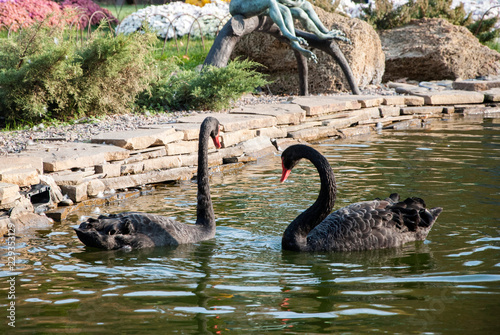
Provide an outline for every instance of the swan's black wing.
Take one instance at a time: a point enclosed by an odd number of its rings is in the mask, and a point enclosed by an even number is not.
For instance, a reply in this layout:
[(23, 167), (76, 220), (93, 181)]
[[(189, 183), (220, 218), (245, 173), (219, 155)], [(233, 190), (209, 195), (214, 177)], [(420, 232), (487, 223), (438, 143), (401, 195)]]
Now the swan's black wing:
[(342, 208), (329, 215), (326, 219), (310, 232), (307, 238), (307, 246), (309, 251), (343, 251), (366, 250), (395, 247), (399, 246), (407, 242), (425, 239), (442, 208), (426, 209), (423, 200), (419, 198), (409, 198), (402, 202), (398, 202), (399, 196), (394, 194), (384, 200), (377, 200), (355, 203)]
[(160, 246), (176, 246), (183, 243), (192, 243), (213, 237), (214, 236), (203, 236), (203, 230), (200, 226), (184, 224), (163, 216), (151, 214), (135, 212), (125, 212), (127, 213), (113, 214), (108, 216), (102, 215), (96, 219), (92, 218), (80, 224), (79, 228), (75, 229), (79, 239), (87, 246), (110, 250), (123, 248), (132, 249), (139, 249)]

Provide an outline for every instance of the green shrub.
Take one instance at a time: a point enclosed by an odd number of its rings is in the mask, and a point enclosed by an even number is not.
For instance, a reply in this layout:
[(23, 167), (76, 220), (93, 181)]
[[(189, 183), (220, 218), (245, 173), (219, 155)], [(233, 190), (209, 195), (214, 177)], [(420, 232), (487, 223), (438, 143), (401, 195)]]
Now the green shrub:
[(498, 29), (494, 29), (496, 23), (499, 18), (493, 17), (493, 18), (482, 20), (484, 21), (477, 21), (467, 26), (467, 27), (479, 40), (482, 43), (488, 44), (488, 42), (493, 42), (500, 34)]
[(170, 71), (171, 76), (165, 76), (161, 78), (154, 84), (148, 92), (141, 95), (138, 104), (146, 108), (151, 108), (163, 110), (178, 110), (182, 109), (191, 110), (195, 109), (200, 110), (211, 110), (218, 111), (230, 107), (231, 101), (239, 98), (245, 93), (252, 92), (258, 87), (268, 84), (268, 81), (264, 79), (264, 75), (254, 70), (260, 64), (246, 60), (241, 61), (237, 60), (229, 63), (225, 68), (219, 68), (211, 66), (204, 68), (200, 73), (195, 70), (181, 70), (178, 68)]
[(81, 70), (74, 62), (74, 44), (66, 42), (60, 35), (55, 34), (40, 25), (24, 29), (13, 38), (7, 39), (0, 39), (0, 115), (9, 123), (26, 123), (35, 122), (50, 116), (52, 112), (57, 112), (61, 109), (65, 108), (74, 93), (74, 86), (72, 82), (75, 77), (81, 74)]
[(453, 0), (410, 0), (407, 4), (394, 8), (392, 0), (375, 0), (375, 9), (371, 5), (364, 10), (365, 14), (364, 19), (370, 23), (377, 29), (390, 29), (402, 26), (408, 23), (413, 19), (430, 18), (443, 18), (456, 25), (465, 25), (470, 23), (471, 19), (470, 15), (466, 13), (462, 4), (453, 9), (451, 8)]
[(494, 18), (482, 21), (473, 22), (471, 13), (466, 13), (464, 7), (463, 3), (452, 9), (453, 0), (410, 0), (407, 4), (394, 8), (392, 0), (375, 0), (375, 9), (371, 5), (364, 10), (365, 14), (363, 18), (377, 29), (391, 29), (405, 25), (413, 19), (432, 18), (442, 18), (447, 20), (452, 24), (466, 27), (483, 43), (491, 42), (499, 35), (499, 31), (494, 28), (497, 18)]
[(99, 31), (94, 32), (89, 40), (79, 43), (64, 38), (65, 31), (61, 28), (47, 28), (41, 24), (25, 29), (9, 38), (0, 38), (0, 117), (4, 117), (6, 124), (22, 124), (38, 122), (48, 119), (68, 120), (77, 116), (127, 112), (132, 105), (138, 93), (146, 89), (153, 77), (152, 43), (156, 40), (156, 35), (150, 33), (114, 36)]
[(268, 84), (263, 75), (254, 69), (260, 64), (246, 60), (241, 61), (237, 60), (228, 64), (227, 67), (221, 68), (210, 66), (205, 68), (199, 73), (194, 70), (184, 70), (172, 71), (172, 76), (166, 76), (158, 80), (147, 94), (143, 94), (138, 102), (139, 105), (148, 108), (153, 108), (167, 110), (173, 109), (200, 110), (211, 110), (218, 111), (230, 107), (231, 101), (239, 98), (245, 93), (252, 92), (258, 87)]
[(76, 56), (83, 74), (76, 79), (79, 96), (75, 102), (79, 110), (86, 115), (102, 115), (108, 113), (123, 113), (129, 111), (137, 95), (146, 89), (153, 79), (155, 62), (152, 56), (153, 45), (156, 40), (156, 35), (147, 33), (145, 34), (138, 33), (125, 36), (121, 34), (115, 37), (109, 34), (93, 34), (97, 37), (91, 39), (83, 48), (78, 50)]

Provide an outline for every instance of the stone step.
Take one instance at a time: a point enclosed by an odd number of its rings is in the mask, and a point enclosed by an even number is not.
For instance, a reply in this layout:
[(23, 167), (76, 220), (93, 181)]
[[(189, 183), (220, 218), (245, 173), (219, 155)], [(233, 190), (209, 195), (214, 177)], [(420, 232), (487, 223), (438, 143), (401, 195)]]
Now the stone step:
[(361, 108), (361, 104), (357, 100), (352, 98), (348, 99), (340, 99), (336, 97), (324, 96), (315, 96), (313, 97), (298, 97), (293, 99), (293, 103), (298, 105), (306, 111), (306, 116), (312, 116), (332, 113), (342, 111), (357, 109)]
[(500, 102), (500, 88), (494, 88), (481, 92), (483, 93), (485, 97), (485, 101), (492, 102)]
[(36, 144), (27, 148), (21, 155), (23, 156), (38, 157), (43, 160), (43, 168), (45, 172), (53, 172), (66, 170), (74, 168), (80, 168), (91, 167), (111, 161), (122, 160), (130, 156), (129, 150), (110, 145), (106, 145), (85, 143), (68, 142), (66, 143)]
[(19, 191), (20, 189), (18, 185), (10, 183), (0, 182), (0, 201), (2, 201), (5, 199), (10, 199), (19, 196)]
[(164, 145), (168, 143), (178, 141), (183, 139), (183, 134), (178, 132), (173, 128), (165, 128), (161, 129), (140, 129), (128, 131), (121, 131), (105, 133), (100, 134), (91, 138), (91, 143), (110, 144), (123, 148), (131, 150), (135, 150), (148, 148), (152, 146), (157, 146)]
[(338, 133), (337, 127), (329, 125), (320, 126), (311, 128), (304, 129), (293, 132), (289, 132), (288, 136), (293, 139), (301, 139), (305, 141), (314, 141), (318, 139), (323, 138), (339, 136), (339, 131)]
[(292, 103), (288, 103), (284, 104), (267, 104), (249, 105), (241, 107), (236, 108), (229, 111), (230, 114), (250, 114), (271, 116), (276, 117), (277, 125), (298, 124), (305, 120), (306, 112), (299, 105)]
[(206, 113), (179, 118), (177, 121), (181, 123), (196, 123), (201, 124), (206, 117), (212, 116), (218, 119), (222, 127), (224, 132), (230, 132), (245, 129), (255, 129), (276, 126), (277, 122), (276, 117), (265, 115), (232, 114), (214, 113)]
[(11, 155), (7, 156), (0, 156), (0, 174), (8, 171), (27, 168), (31, 167), (36, 169), (40, 174), (43, 173), (43, 161), (41, 157), (20, 155)]
[(221, 144), (223, 148), (227, 148), (229, 147), (256, 137), (256, 130), (250, 129), (242, 129), (236, 131), (230, 132), (226, 132), (222, 133), (220, 137), (221, 139)]
[(304, 129), (321, 126), (323, 122), (319, 121), (313, 121), (311, 122), (305, 122), (299, 125), (294, 126), (290, 126), (281, 128), (279, 129), (285, 129), (288, 133), (293, 132)]
[(2, 183), (6, 183), (15, 184), (21, 187), (35, 185), (39, 183), (40, 181), (39, 177), (39, 173), (37, 169), (32, 167), (26, 168), (20, 168), (12, 170), (7, 171), (3, 171), (0, 175), (0, 179)]
[(383, 117), (392, 117), (399, 116), (401, 112), (401, 107), (391, 106), (382, 106), (379, 108), (380, 116)]
[(371, 133), (372, 129), (370, 126), (366, 125), (365, 126), (351, 127), (349, 128), (339, 129), (339, 131), (343, 136), (341, 137), (348, 138), (361, 135), (365, 135)]
[(263, 136), (271, 138), (283, 138), (287, 136), (287, 132), (286, 129), (282, 128), (272, 127), (268, 127), (270, 128), (265, 128), (257, 129), (256, 132), (256, 136)]
[(405, 97), (401, 95), (394, 95), (392, 96), (383, 96), (383, 100), (382, 105), (393, 106), (400, 106), (405, 105)]
[(483, 103), (484, 99), (485, 99), (484, 94), (477, 92), (464, 91), (450, 90), (447, 90), (438, 92), (432, 91), (420, 93), (413, 93), (414, 95), (419, 96), (424, 98), (424, 103), (427, 105), (451, 105), (462, 104)]
[(456, 80), (458, 81), (454, 81), (452, 85), (455, 90), (474, 91), (483, 91), (495, 88), (500, 88), (500, 80)]
[[(165, 145), (166, 153), (167, 156), (171, 156), (178, 155), (194, 153), (198, 151), (198, 146), (199, 142), (197, 141), (181, 141), (179, 142), (173, 143), (169, 143)], [(208, 146), (209, 152), (215, 150), (215, 146), (211, 140), (208, 142)]]
[(401, 114), (403, 115), (424, 114), (442, 114), (443, 112), (443, 106), (420, 106), (418, 107), (402, 107), (401, 110)]
[(152, 171), (141, 174), (102, 179), (107, 191), (113, 190), (126, 189), (140, 185), (160, 183), (169, 181), (186, 180), (191, 179), (197, 168), (185, 167), (166, 170)]

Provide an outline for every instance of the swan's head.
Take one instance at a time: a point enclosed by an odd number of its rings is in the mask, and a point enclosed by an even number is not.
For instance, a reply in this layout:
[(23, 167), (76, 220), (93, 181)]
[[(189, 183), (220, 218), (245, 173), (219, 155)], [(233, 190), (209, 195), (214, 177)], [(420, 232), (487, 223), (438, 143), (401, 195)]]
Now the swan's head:
[(288, 177), (290, 175), (291, 171), (300, 160), (305, 157), (304, 152), (311, 149), (310, 147), (303, 145), (293, 145), (284, 150), (281, 156), (282, 162), (282, 174), (280, 182), (284, 182)]
[(209, 131), (210, 137), (211, 137), (216, 148), (219, 149), (221, 148), (220, 137), (219, 139), (220, 133), (220, 124), (218, 120), (216, 118), (212, 117), (207, 117), (203, 122), (201, 126), (201, 128), (207, 127)]
[(137, 231), (133, 223), (125, 217), (119, 217), (114, 214), (109, 216), (101, 216), (97, 219), (91, 218), (86, 221), (81, 223), (79, 227), (74, 229), (81, 242), (90, 247), (109, 250), (124, 249), (131, 250), (154, 246), (154, 242), (148, 236)]

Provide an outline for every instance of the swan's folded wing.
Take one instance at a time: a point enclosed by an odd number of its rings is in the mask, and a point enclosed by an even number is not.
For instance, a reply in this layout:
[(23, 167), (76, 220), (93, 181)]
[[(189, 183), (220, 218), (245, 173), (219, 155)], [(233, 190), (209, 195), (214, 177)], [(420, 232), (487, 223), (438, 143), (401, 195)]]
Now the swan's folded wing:
[(407, 231), (406, 226), (401, 229), (395, 226), (395, 222), (392, 220), (393, 214), (387, 207), (391, 204), (384, 200), (376, 200), (372, 201), (356, 203), (342, 208), (332, 213), (308, 235), (307, 244), (313, 250), (320, 251), (343, 251), (366, 250), (391, 247), (399, 244), (400, 237), (398, 236), (403, 232)]

